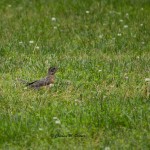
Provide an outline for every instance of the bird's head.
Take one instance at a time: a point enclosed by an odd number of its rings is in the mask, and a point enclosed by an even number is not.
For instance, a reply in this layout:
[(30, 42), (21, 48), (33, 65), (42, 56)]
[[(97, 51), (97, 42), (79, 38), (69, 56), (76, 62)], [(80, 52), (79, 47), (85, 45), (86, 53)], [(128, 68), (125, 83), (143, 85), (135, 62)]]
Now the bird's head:
[(54, 75), (58, 69), (57, 67), (50, 67), (48, 70), (48, 75)]

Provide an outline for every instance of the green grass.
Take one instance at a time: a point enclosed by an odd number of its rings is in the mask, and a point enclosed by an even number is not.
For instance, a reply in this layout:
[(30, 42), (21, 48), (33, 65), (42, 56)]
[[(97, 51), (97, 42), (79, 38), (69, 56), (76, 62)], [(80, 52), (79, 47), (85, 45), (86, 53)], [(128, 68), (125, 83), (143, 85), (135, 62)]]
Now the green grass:
[[(48, 0), (31, 1), (27, 0), (0, 0), (0, 89), (0, 148), (4, 149), (102, 149), (107, 150), (114, 149), (150, 149), (150, 100), (148, 96), (145, 92), (146, 87), (145, 82), (145, 78), (150, 78), (150, 32), (149, 28), (150, 20), (150, 4), (148, 0), (126, 0), (122, 1), (116, 0), (93, 0), (95, 1), (88, 0), (84, 1), (74, 0)], [(19, 78), (31, 81), (45, 76), (50, 66), (59, 66), (54, 87), (50, 89), (44, 88), (38, 91), (26, 88), (15, 79)], [(52, 21), (52, 17), (56, 17), (56, 21)], [(31, 45), (29, 41), (35, 41)]]

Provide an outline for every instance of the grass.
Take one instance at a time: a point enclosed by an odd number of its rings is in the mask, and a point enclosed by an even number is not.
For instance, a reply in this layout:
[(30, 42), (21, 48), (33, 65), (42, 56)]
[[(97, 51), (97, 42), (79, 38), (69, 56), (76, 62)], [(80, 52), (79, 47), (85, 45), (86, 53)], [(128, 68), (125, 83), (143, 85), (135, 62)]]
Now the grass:
[[(141, 0), (124, 1), (110, 0), (92, 1), (88, 0), (84, 1), (71, 1), (67, 0), (49, 1), (43, 0), (35, 1), (1, 0), (0, 3), (0, 44), (0, 129), (0, 149), (103, 149), (107, 150), (114, 149), (150, 149), (150, 100), (148, 94), (144, 93), (146, 88), (145, 79), (150, 77), (150, 70), (149, 66), (150, 62), (150, 44), (149, 40), (150, 36), (149, 26), (150, 22), (150, 6), (148, 0), (139, 1)], [(30, 81), (44, 77), (49, 66), (58, 66), (59, 70), (56, 75), (56, 81), (54, 86), (50, 89), (44, 88), (38, 91), (26, 88), (21, 84), (17, 82), (16, 78), (21, 78)]]

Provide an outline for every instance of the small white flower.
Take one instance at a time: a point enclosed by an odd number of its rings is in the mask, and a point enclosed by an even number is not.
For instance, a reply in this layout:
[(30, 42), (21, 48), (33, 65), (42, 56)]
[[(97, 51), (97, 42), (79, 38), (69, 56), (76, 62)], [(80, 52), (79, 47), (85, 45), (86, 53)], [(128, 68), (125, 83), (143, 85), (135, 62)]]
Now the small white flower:
[(104, 150), (110, 150), (110, 147), (105, 147)]
[(13, 6), (9, 4), (8, 6), (9, 8)]
[(56, 18), (54, 17), (51, 18), (52, 21), (56, 21)]
[(140, 43), (144, 45), (146, 43), (144, 41)]
[(56, 30), (57, 28), (57, 26), (52, 27)]
[(39, 128), (39, 131), (42, 131), (43, 129), (44, 128)]
[(144, 24), (140, 24), (141, 28), (143, 25)]
[(103, 35), (99, 35), (99, 38), (102, 39), (103, 37)]
[(135, 38), (136, 38), (136, 34), (132, 36), (134, 37)]
[(24, 43), (22, 42), (21, 40), (19, 43), (20, 45)]
[(53, 117), (53, 120), (57, 120), (58, 118), (57, 117)]
[(130, 14), (126, 13), (126, 17), (130, 16), (128, 15)]
[(31, 44), (33, 44), (35, 42), (31, 40), (31, 41), (28, 42)]
[(128, 28), (128, 25), (124, 25), (124, 28)]
[(91, 12), (87, 10), (86, 13), (87, 14), (89, 14)]
[(138, 56), (135, 58), (140, 59), (140, 57)]
[(106, 97), (104, 94), (103, 99), (107, 98), (107, 95)]
[(119, 22), (123, 22), (122, 18), (121, 20), (120, 18)]
[(146, 83), (147, 82), (150, 82), (150, 78), (145, 78)]
[(119, 33), (116, 35), (120, 36), (123, 34)]
[(142, 12), (144, 9), (145, 8), (141, 8)]
[(128, 79), (130, 77), (126, 76), (125, 75), (125, 79)]
[(27, 87), (24, 87), (24, 90), (27, 90)]
[(101, 72), (103, 70), (98, 70), (98, 72)]
[(55, 123), (56, 124), (61, 124), (61, 121), (60, 120), (56, 120)]
[(54, 84), (50, 84), (49, 87), (54, 87)]
[(35, 49), (39, 49), (39, 46), (36, 46)]

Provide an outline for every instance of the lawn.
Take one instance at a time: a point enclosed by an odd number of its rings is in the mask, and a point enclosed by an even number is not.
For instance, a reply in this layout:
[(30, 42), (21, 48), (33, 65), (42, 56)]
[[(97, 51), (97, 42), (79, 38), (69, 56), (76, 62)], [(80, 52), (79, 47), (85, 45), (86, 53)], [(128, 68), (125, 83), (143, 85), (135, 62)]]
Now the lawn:
[[(36, 150), (53, 149), (70, 150), (97, 149), (108, 150), (125, 149), (146, 150), (150, 149), (150, 109), (149, 84), (150, 72), (150, 4), (149, 0), (84, 0), (17, 0), (1, 0), (0, 3), (0, 102), (0, 149), (38, 149)], [(47, 69), (52, 66), (58, 66), (58, 70), (54, 86), (50, 88), (42, 88), (39, 90), (28, 88), (23, 84), (18, 82), (18, 78), (31, 81), (44, 77), (47, 73)]]

